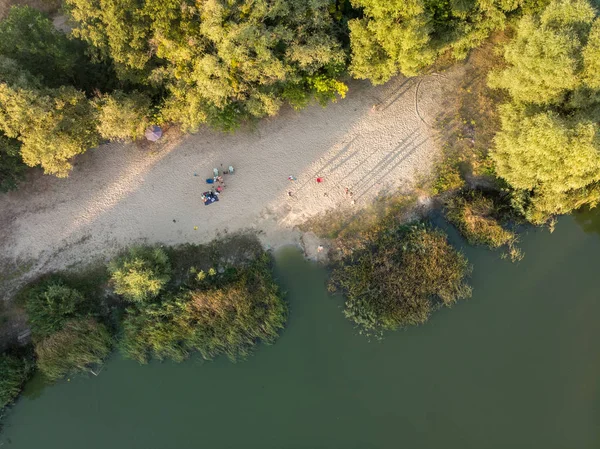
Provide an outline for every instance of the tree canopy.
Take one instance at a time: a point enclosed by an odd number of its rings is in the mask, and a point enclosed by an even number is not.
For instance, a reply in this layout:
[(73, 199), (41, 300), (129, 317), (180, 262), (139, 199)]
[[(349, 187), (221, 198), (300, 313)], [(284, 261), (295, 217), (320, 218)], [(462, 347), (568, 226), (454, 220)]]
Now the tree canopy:
[(25, 309), (28, 315), (28, 321), (32, 331), (34, 338), (39, 339), (47, 336), (61, 329), (68, 320), (77, 316), (82, 310), (84, 303), (84, 297), (82, 293), (75, 289), (68, 286), (61, 280), (49, 280), (38, 285), (32, 288), (27, 292), (25, 300)]
[[(590, 66), (597, 63), (593, 55), (600, 56), (597, 49), (595, 53), (593, 45), (585, 50), (586, 42), (597, 13), (588, 0), (553, 1), (540, 15), (527, 15), (518, 24), (516, 37), (506, 47), (504, 56), (509, 67), (498, 73), (492, 74), (490, 81), (493, 87), (507, 89), (514, 101), (543, 105), (557, 105), (565, 102), (567, 94), (585, 85), (586, 78), (583, 73), (592, 71)], [(585, 59), (588, 63), (584, 64), (584, 53), (588, 55)]]
[(588, 0), (553, 0), (540, 14), (523, 17), (518, 24), (516, 38), (506, 45), (505, 56), (508, 67), (490, 76), (491, 86), (505, 89), (510, 94), (511, 102), (500, 107), (501, 128), (495, 139), (495, 146), (491, 153), (498, 176), (505, 179), (515, 190), (515, 203), (530, 221), (540, 224), (553, 215), (566, 213), (585, 204), (594, 205), (600, 200), (600, 94), (596, 68), (600, 56), (598, 12)]
[(362, 17), (349, 20), (350, 43), (352, 54), (350, 71), (355, 77), (368, 79), (377, 84), (382, 83), (399, 73), (409, 76), (420, 74), (425, 68), (431, 65), (440, 53), (449, 52), (457, 58), (465, 58), (469, 50), (477, 46), (493, 31), (505, 26), (507, 14), (520, 8), (532, 8), (534, 2), (527, 0), (474, 0), (470, 1), (426, 0), (352, 0), (352, 4), (363, 11)]
[(161, 292), (171, 277), (171, 266), (167, 254), (161, 248), (139, 247), (132, 247), (126, 254), (111, 261), (108, 267), (115, 292), (130, 301), (141, 302), (154, 298)]
[(118, 74), (123, 79), (166, 87), (169, 93), (164, 110), (165, 118), (180, 123), (187, 129), (196, 129), (201, 124), (207, 122), (226, 128), (234, 127), (241, 119), (275, 114), (284, 100), (301, 106), (312, 97), (322, 100), (345, 94), (346, 86), (337, 79), (345, 64), (344, 53), (332, 30), (333, 20), (329, 13), (329, 0), (304, 1), (300, 0), (255, 1), (243, 0), (231, 2), (211, 1), (197, 2), (149, 1), (143, 2), (68, 0), (69, 11), (79, 25), (73, 33), (85, 40), (96, 50), (98, 58), (108, 58), (115, 62)]
[(94, 103), (98, 112), (98, 131), (101, 137), (105, 139), (116, 140), (135, 140), (143, 136), (146, 129), (150, 123), (150, 117), (151, 99), (146, 94), (135, 91), (128, 93), (121, 91), (115, 91), (110, 94), (101, 95)]

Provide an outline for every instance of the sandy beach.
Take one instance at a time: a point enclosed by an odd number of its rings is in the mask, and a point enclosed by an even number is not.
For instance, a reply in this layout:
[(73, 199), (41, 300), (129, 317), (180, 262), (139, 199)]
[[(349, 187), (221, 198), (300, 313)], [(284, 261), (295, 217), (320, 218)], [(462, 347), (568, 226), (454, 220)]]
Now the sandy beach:
[[(28, 263), (33, 273), (79, 265), (98, 256), (108, 257), (124, 246), (139, 242), (173, 244), (187, 242), (206, 242), (218, 236), (246, 229), (261, 231), (261, 237), (268, 247), (300, 242), (301, 233), (294, 228), (306, 219), (338, 207), (360, 208), (380, 194), (400, 189), (409, 190), (417, 177), (428, 173), (438, 152), (435, 133), (431, 126), (437, 115), (444, 96), (456, 86), (459, 69), (447, 74), (408, 79), (399, 77), (382, 86), (374, 87), (365, 82), (351, 82), (348, 97), (326, 107), (312, 105), (299, 112), (286, 108), (278, 115), (229, 134), (206, 129), (194, 135), (179, 135), (176, 131), (168, 133), (159, 144), (106, 144), (79, 157), (69, 178), (62, 179), (36, 174), (17, 191), (0, 196), (0, 246), (4, 267), (14, 267)], [(205, 207), (200, 194), (208, 189), (205, 179), (212, 176), (213, 168), (235, 167), (234, 175), (225, 175), (225, 188), (217, 203)]]

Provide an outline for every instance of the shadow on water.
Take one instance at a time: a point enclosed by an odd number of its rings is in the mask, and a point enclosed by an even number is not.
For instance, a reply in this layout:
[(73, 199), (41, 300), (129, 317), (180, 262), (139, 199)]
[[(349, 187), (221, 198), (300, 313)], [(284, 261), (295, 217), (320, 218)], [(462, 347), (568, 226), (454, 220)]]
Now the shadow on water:
[(22, 393), (22, 396), (27, 398), (31, 400), (39, 398), (42, 394), (42, 393), (46, 388), (51, 386), (51, 383), (40, 372), (36, 372), (30, 380), (26, 384)]
[(584, 207), (573, 213), (574, 218), (576, 223), (580, 226), (585, 233), (595, 233), (600, 235), (600, 207), (596, 207), (592, 209)]

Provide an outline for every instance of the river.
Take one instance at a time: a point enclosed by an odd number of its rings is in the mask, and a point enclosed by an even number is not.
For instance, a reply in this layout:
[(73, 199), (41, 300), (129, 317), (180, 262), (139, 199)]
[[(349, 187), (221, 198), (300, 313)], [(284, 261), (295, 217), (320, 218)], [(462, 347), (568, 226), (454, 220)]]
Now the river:
[(305, 261), (295, 249), (284, 249), (277, 254), (277, 275), (290, 303), (289, 325), (274, 346), (261, 346), (250, 359), (234, 364), (222, 358), (210, 363), (195, 359), (182, 363), (152, 363), (146, 367), (114, 356), (97, 378), (76, 378), (40, 390), (34, 381), (8, 415), (0, 440), (3, 449), (159, 449), (218, 448), (269, 449), (387, 449), (396, 448), (495, 449), (583, 449), (600, 447), (600, 296), (599, 289), (600, 213), (589, 213), (561, 219), (554, 233), (530, 229), (520, 238), (525, 260), (515, 264), (500, 259), (499, 254), (480, 248), (463, 248), (473, 266), (473, 298), (438, 313), (424, 326), (390, 334), (381, 342), (368, 342), (341, 316), (342, 298), (328, 296), (325, 287), (326, 273), (321, 267)]

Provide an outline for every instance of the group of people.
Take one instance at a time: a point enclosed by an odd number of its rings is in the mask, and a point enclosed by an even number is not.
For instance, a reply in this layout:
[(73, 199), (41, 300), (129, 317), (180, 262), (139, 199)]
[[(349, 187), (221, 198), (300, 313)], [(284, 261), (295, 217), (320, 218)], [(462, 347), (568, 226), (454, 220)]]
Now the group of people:
[(234, 168), (230, 165), (226, 171), (222, 169), (220, 174), (219, 169), (215, 168), (213, 170), (213, 177), (205, 179), (207, 184), (212, 184), (211, 190), (203, 193), (201, 198), (205, 205), (209, 205), (219, 200), (219, 196), (222, 192), (225, 186), (224, 180), (222, 175), (230, 174), (234, 174)]

